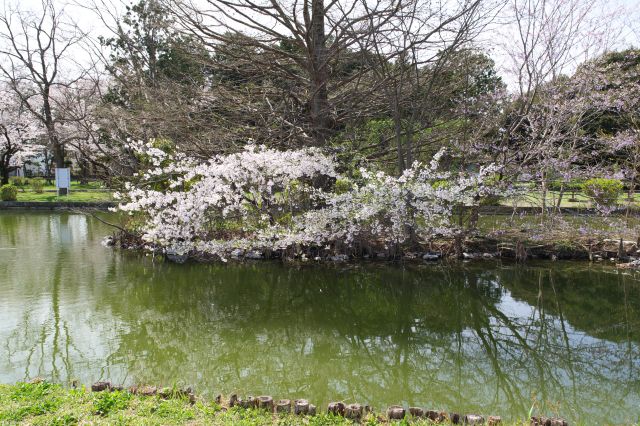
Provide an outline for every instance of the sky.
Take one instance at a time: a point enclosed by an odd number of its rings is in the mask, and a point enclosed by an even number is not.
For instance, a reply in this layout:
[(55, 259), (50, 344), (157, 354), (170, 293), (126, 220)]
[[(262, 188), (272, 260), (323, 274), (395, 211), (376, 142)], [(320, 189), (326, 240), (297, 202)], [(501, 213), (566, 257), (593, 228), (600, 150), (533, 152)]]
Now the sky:
[[(640, 47), (640, 0), (595, 0), (600, 2), (601, 8), (592, 11), (593, 17), (606, 23), (615, 22), (610, 28), (616, 36), (614, 51), (633, 46)], [(85, 31), (93, 37), (100, 35), (109, 35), (109, 31), (95, 12), (88, 6), (95, 2), (100, 3), (103, 9), (109, 9), (111, 13), (120, 14), (124, 11), (125, 4), (130, 3), (125, 0), (54, 0), (54, 4), (58, 8), (64, 7), (67, 17), (71, 18)], [(495, 23), (482, 34), (477, 44), (495, 60), (499, 72), (509, 86), (514, 86), (513, 76), (509, 73), (510, 61), (500, 40), (512, 41), (516, 35), (510, 27)], [(22, 9), (33, 9), (37, 10), (41, 8), (41, 0), (0, 0), (4, 9), (18, 7)], [(577, 1), (575, 0), (554, 0), (558, 1)], [(566, 71), (571, 73), (571, 68)], [(76, 54), (82, 56), (82, 52)]]

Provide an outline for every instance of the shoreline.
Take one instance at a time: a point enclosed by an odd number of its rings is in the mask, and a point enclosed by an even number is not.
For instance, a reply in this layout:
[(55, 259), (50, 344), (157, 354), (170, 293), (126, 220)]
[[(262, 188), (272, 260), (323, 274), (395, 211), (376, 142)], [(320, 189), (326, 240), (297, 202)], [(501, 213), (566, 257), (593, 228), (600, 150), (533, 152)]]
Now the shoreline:
[(240, 398), (235, 393), (224, 399), (221, 395), (211, 400), (197, 396), (191, 388), (144, 386), (135, 386), (125, 389), (103, 381), (94, 383), (88, 390), (85, 386), (68, 388), (38, 379), (26, 383), (20, 382), (10, 385), (0, 384), (0, 423), (9, 422), (17, 424), (49, 423), (62, 424), (111, 424), (124, 422), (128, 424), (147, 424), (232, 425), (236, 424), (261, 425), (284, 424), (344, 425), (357, 424), (378, 425), (400, 422), (404, 424), (429, 425), (434, 423), (452, 425), (458, 424), (497, 425), (541, 425), (568, 426), (568, 421), (559, 417), (528, 414), (530, 418), (512, 421), (503, 421), (501, 416), (470, 413), (461, 413), (418, 407), (394, 405), (379, 411), (365, 405), (340, 401), (330, 403), (325, 407), (317, 407), (305, 399), (276, 399), (268, 395)]
[[(0, 210), (29, 210), (33, 209), (40, 210), (53, 210), (74, 208), (103, 209), (114, 208), (118, 206), (118, 202), (114, 201), (0, 201)], [(509, 216), (516, 214), (540, 214), (541, 207), (523, 206), (517, 207), (501, 205), (479, 206), (478, 213), (482, 215)], [(559, 209), (560, 215), (570, 215), (596, 217), (600, 216), (599, 212), (594, 208), (582, 207), (563, 207)], [(633, 207), (629, 208), (624, 207), (612, 212), (610, 216), (617, 217), (625, 216), (629, 213), (633, 217), (640, 217), (640, 208)], [(545, 210), (547, 214), (559, 213), (554, 207), (549, 207)]]
[[(535, 240), (529, 235), (513, 229), (498, 236), (489, 232), (470, 235), (460, 242), (450, 239), (440, 239), (427, 243), (402, 245), (385, 248), (364, 242), (348, 249), (337, 241), (330, 250), (314, 247), (300, 247), (295, 252), (291, 249), (274, 251), (256, 249), (248, 250), (236, 249), (226, 253), (224, 261), (269, 260), (280, 260), (284, 262), (311, 262), (403, 261), (419, 260), (423, 261), (505, 259), (521, 261), (532, 260), (568, 260), (615, 261), (620, 268), (640, 268), (640, 240), (626, 240), (595, 233), (579, 236), (552, 236)], [(81, 212), (106, 211), (117, 206), (117, 202), (23, 202), (6, 202), (0, 202), (0, 211), (24, 212), (35, 211), (74, 211)], [(163, 254), (169, 261), (177, 263), (192, 261), (208, 263), (222, 261), (221, 257), (204, 253), (191, 253), (186, 256), (168, 253), (158, 249), (157, 253)], [(144, 245), (132, 235), (124, 235), (121, 231), (110, 237), (110, 245), (133, 251), (140, 251)], [(500, 216), (513, 214), (514, 210), (503, 206), (483, 206), (480, 214)], [(595, 211), (580, 209), (581, 216), (596, 216)], [(524, 208), (523, 212), (539, 213), (540, 209)]]
[(86, 202), (72, 201), (68, 202), (62, 201), (51, 202), (47, 201), (0, 201), (0, 210), (23, 210), (27, 211), (32, 210), (84, 210), (101, 210), (106, 211), (110, 208), (118, 206), (116, 202)]
[[(332, 249), (313, 247), (298, 248), (296, 253), (289, 249), (275, 251), (254, 249), (248, 250), (234, 249), (223, 257), (204, 253), (191, 253), (182, 255), (157, 248), (156, 254), (162, 255), (167, 261), (179, 264), (189, 262), (203, 263), (261, 261), (280, 261), (286, 263), (335, 263), (368, 262), (411, 261), (431, 263), (450, 261), (472, 261), (505, 260), (524, 262), (531, 260), (543, 260), (547, 261), (568, 260), (598, 262), (613, 262), (620, 268), (640, 268), (640, 241), (597, 237), (576, 238), (570, 241), (560, 238), (554, 240), (534, 241), (525, 239), (505, 238), (499, 239), (487, 236), (478, 236), (464, 240), (460, 246), (453, 240), (439, 240), (426, 245), (387, 249), (373, 247), (344, 249), (337, 252)], [(131, 251), (144, 251), (144, 244), (130, 236), (117, 235), (109, 238), (108, 245)]]

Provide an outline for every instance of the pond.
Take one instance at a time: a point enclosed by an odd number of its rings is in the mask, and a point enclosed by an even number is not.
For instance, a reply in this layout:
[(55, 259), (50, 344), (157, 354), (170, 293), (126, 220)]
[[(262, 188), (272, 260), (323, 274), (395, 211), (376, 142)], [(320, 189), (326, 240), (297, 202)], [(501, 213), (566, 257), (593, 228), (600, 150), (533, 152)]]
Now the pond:
[(558, 413), (570, 420), (590, 423), (637, 423), (640, 409), (640, 276), (605, 265), (573, 262), (508, 263), (482, 262), (456, 264), (422, 263), (407, 264), (371, 263), (332, 265), (285, 265), (275, 262), (236, 264), (171, 264), (150, 257), (103, 247), (100, 240), (112, 230), (92, 217), (73, 213), (0, 212), (0, 382), (10, 383), (38, 376), (68, 385), (74, 379), (86, 384), (105, 378), (119, 384), (192, 384), (199, 394), (269, 394), (275, 397), (306, 398), (322, 406), (331, 400), (367, 403), (380, 410), (395, 403), (431, 408), (499, 415), (513, 419), (525, 417), (533, 404), (535, 413)]

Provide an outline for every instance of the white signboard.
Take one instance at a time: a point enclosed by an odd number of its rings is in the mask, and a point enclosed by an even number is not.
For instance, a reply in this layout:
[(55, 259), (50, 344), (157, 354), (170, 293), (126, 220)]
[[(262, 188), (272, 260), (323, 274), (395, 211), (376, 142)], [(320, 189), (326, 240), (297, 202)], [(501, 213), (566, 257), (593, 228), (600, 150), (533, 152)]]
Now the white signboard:
[(70, 168), (56, 168), (55, 173), (56, 187), (59, 195), (67, 195), (69, 191), (71, 184)]

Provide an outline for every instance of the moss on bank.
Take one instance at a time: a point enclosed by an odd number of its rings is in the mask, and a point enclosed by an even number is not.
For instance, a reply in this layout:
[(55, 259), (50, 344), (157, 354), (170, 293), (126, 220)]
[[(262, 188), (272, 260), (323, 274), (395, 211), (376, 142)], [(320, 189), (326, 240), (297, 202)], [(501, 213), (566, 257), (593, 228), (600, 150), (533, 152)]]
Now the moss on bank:
[[(14, 385), (0, 385), (0, 424), (59, 425), (91, 424), (164, 425), (291, 425), (350, 425), (352, 421), (339, 416), (327, 414), (319, 414), (315, 416), (296, 416), (292, 414), (273, 414), (259, 409), (227, 408), (212, 401), (197, 399), (194, 404), (187, 395), (164, 399), (158, 395), (150, 396), (133, 395), (127, 391), (99, 392), (91, 392), (84, 389), (66, 389), (60, 385), (43, 382), (38, 383), (18, 383)], [(369, 413), (361, 424), (373, 425), (387, 423), (382, 417)], [(423, 425), (432, 424), (429, 420), (406, 419), (394, 424), (410, 424)], [(506, 426), (526, 423), (510, 423)]]

